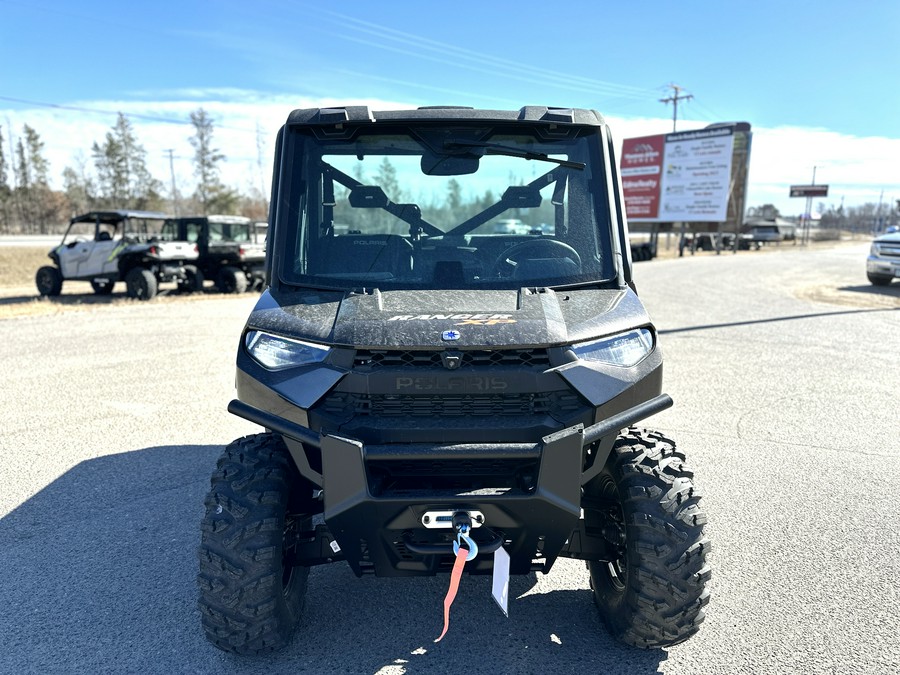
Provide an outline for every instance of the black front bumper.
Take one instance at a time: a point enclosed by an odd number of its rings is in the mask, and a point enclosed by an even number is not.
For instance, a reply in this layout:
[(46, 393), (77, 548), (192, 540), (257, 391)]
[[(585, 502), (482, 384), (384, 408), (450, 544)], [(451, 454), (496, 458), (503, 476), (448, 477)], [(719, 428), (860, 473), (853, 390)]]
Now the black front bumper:
[[(484, 525), (471, 531), (478, 545), (490, 547), (500, 541), (510, 556), (510, 574), (526, 574), (534, 570), (548, 571), (558, 556), (597, 558), (599, 544), (585, 532), (581, 511), (581, 487), (600, 472), (619, 431), (673, 405), (670, 397), (663, 394), (588, 427), (578, 424), (543, 437), (540, 443), (464, 445), (413, 444), (368, 445), (354, 439), (319, 433), (235, 399), (227, 409), (282, 436), (301, 474), (322, 491), (327, 532), (316, 538), (315, 546), (324, 552), (308, 556), (306, 565), (344, 558), (358, 576), (369, 571), (381, 576), (431, 575), (451, 569), (453, 529), (427, 529), (421, 520), (427, 511), (480, 511), (484, 516)], [(469, 573), (489, 573), (493, 568), (493, 556), (481, 555), (466, 566)]]

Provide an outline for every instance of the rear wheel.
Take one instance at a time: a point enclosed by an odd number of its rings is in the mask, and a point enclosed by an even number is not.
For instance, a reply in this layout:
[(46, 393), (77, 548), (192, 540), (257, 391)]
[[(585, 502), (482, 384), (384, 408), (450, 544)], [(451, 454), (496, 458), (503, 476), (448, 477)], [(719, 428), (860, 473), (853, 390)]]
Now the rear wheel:
[(127, 273), (125, 278), (127, 293), (127, 297), (142, 300), (150, 300), (157, 294), (158, 286), (157, 280), (151, 271), (137, 267), (132, 269)]
[(184, 279), (180, 280), (178, 284), (179, 290), (186, 293), (202, 292), (205, 278), (202, 272), (195, 265), (184, 265)]
[(62, 283), (62, 277), (60, 272), (56, 267), (44, 266), (39, 269), (35, 276), (36, 285), (40, 295), (45, 296), (57, 296), (61, 293)]
[(299, 475), (282, 440), (270, 432), (239, 439), (227, 446), (211, 479), (211, 488), (205, 500), (206, 515), (202, 522), (202, 538), (199, 553), (199, 605), (206, 637), (220, 649), (241, 654), (255, 654), (280, 648), (288, 644), (300, 619), (308, 578), (308, 568), (293, 566), (292, 549), (298, 541), (298, 533), (312, 528), (309, 503), (303, 501), (312, 497), (312, 486)]
[(219, 290), (223, 293), (242, 293), (247, 290), (248, 282), (247, 277), (243, 271), (234, 267), (228, 266), (222, 268), (217, 277), (216, 284)]
[(601, 523), (606, 537), (619, 554), (614, 561), (591, 561), (588, 565), (595, 602), (610, 633), (626, 643), (643, 648), (667, 647), (682, 642), (698, 631), (704, 617), (703, 608), (710, 598), (706, 585), (711, 573), (705, 560), (711, 544), (702, 531), (706, 518), (698, 504), (700, 496), (692, 482), (693, 473), (684, 463), (684, 455), (676, 450), (675, 443), (659, 434), (631, 428), (618, 439), (603, 471), (585, 487), (584, 501), (585, 517)]

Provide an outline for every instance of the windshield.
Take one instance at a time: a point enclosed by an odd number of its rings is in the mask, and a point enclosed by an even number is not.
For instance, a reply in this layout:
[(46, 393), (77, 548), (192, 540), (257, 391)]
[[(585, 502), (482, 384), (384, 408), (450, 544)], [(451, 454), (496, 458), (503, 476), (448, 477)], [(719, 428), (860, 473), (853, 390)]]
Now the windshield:
[(595, 130), (572, 129), (548, 139), (544, 130), (523, 125), (490, 127), (422, 127), (353, 128), (337, 139), (319, 138), (309, 129), (295, 129), (284, 147), (298, 159), (286, 162), (293, 170), (280, 278), (290, 284), (342, 289), (359, 288), (519, 288), (523, 286), (560, 286), (609, 280), (615, 277), (610, 241), (610, 223), (599, 137)]

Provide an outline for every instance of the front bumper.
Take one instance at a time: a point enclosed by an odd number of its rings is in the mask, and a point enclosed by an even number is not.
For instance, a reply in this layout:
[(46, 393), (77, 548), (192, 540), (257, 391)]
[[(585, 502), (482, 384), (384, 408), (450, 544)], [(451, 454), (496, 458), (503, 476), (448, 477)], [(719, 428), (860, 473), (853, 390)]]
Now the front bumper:
[(874, 256), (869, 256), (866, 263), (867, 273), (880, 276), (889, 276), (900, 277), (900, 259), (887, 259)]
[[(499, 540), (510, 555), (510, 574), (526, 574), (537, 569), (546, 573), (559, 556), (602, 559), (602, 541), (586, 531), (581, 514), (581, 487), (601, 471), (619, 431), (673, 405), (665, 393), (587, 427), (578, 424), (546, 436), (537, 444), (366, 444), (354, 439), (321, 433), (238, 400), (231, 401), (228, 411), (282, 435), (300, 473), (322, 491), (326, 531), (317, 533), (315, 547), (325, 552), (297, 562), (316, 565), (342, 556), (358, 576), (370, 571), (380, 576), (431, 575), (451, 569), (453, 529), (430, 529), (423, 524), (424, 514), (437, 511), (480, 512), (484, 517), (483, 526), (473, 529), (472, 536), (480, 545), (489, 547)], [(479, 556), (466, 567), (472, 574), (492, 571), (492, 556)]]

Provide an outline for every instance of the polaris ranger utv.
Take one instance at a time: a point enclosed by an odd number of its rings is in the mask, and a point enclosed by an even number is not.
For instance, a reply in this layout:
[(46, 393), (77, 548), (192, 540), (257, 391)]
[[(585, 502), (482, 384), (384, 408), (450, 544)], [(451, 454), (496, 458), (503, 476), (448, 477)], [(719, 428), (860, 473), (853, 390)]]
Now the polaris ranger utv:
[[(202, 528), (198, 578), (203, 626), (210, 641), (228, 652), (253, 653), (286, 645), (299, 620), (310, 567), (343, 560), (356, 575), (415, 576), (461, 571), (496, 576), (547, 573), (560, 556), (586, 561), (595, 602), (610, 632), (627, 643), (646, 648), (671, 646), (695, 634), (704, 618), (709, 544), (690, 469), (671, 438), (632, 426), (673, 403), (662, 391), (662, 359), (654, 326), (634, 290), (627, 228), (610, 130), (595, 111), (538, 107), (507, 111), (443, 108), (374, 112), (365, 107), (294, 110), (277, 137), (265, 291), (246, 323), (237, 354), (236, 397), (228, 410), (266, 429), (226, 447), (211, 481)], [(513, 218), (526, 227), (503, 228)]]
[(197, 245), (199, 253), (192, 282), (194, 290), (202, 291), (205, 279), (211, 279), (221, 293), (241, 293), (249, 289), (255, 290), (262, 287), (264, 279), (265, 246), (257, 239), (256, 227), (249, 218), (239, 216), (219, 215), (178, 217), (167, 220), (163, 227), (163, 236), (168, 239), (189, 241)]

